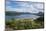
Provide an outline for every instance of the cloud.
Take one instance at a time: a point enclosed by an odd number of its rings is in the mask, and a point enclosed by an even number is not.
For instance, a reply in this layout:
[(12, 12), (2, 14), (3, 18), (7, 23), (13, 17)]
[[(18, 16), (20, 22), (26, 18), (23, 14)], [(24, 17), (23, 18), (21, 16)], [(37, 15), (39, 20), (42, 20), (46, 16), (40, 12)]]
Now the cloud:
[(43, 0), (8, 0), (11, 1), (27, 1), (38, 2), (43, 2)]
[(44, 12), (43, 11), (43, 3), (39, 3), (27, 1), (7, 1), (6, 4), (6, 11), (12, 11), (23, 12), (27, 12), (34, 13), (38, 13), (40, 11)]
[(44, 8), (43, 7), (43, 3), (37, 3), (33, 4), (33, 7), (39, 10), (43, 10)]

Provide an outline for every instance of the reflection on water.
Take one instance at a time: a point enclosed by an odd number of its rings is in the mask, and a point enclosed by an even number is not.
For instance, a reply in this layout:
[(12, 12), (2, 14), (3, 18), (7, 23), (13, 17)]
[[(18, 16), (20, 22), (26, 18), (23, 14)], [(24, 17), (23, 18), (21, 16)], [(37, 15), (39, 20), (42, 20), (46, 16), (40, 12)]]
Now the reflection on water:
[(8, 20), (12, 18), (30, 18), (35, 19), (41, 16), (38, 16), (30, 14), (21, 14), (23, 15), (15, 16), (6, 16), (7, 21)]

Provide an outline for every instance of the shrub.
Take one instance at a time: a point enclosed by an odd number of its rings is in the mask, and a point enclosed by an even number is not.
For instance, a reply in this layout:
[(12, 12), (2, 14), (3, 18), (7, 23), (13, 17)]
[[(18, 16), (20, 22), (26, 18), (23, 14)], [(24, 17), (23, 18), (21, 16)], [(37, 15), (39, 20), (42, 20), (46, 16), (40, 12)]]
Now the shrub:
[(6, 25), (9, 25), (9, 27), (15, 29), (15, 30), (26, 29), (33, 29), (40, 28), (43, 24), (42, 25), (39, 23), (35, 23), (37, 22), (30, 20), (32, 19), (11, 19), (11, 21), (7, 22), (6, 20)]

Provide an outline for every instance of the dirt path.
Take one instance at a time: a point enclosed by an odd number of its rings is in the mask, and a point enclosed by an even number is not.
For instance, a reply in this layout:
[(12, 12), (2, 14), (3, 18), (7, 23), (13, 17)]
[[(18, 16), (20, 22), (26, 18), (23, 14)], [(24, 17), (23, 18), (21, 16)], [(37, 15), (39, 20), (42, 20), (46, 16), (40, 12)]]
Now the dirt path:
[(13, 29), (11, 28), (5, 28), (5, 31), (13, 31)]

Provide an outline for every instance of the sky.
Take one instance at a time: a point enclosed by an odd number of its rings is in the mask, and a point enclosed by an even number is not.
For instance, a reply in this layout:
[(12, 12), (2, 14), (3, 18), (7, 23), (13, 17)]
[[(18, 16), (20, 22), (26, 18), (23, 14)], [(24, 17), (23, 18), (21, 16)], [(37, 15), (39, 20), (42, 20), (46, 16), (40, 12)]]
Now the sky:
[(43, 4), (44, 6), (43, 2), (36, 2), (26, 1), (22, 1), (10, 0), (6, 0), (6, 11), (12, 11), (21, 12), (25, 12), (34, 13), (43, 12), (44, 10)]

